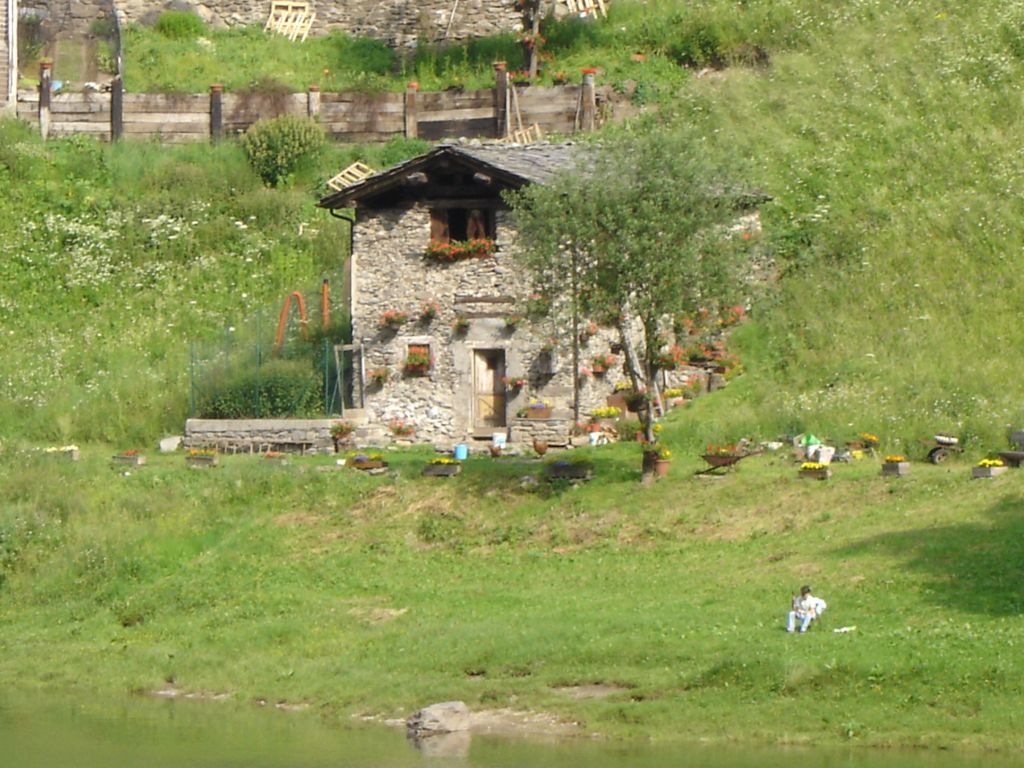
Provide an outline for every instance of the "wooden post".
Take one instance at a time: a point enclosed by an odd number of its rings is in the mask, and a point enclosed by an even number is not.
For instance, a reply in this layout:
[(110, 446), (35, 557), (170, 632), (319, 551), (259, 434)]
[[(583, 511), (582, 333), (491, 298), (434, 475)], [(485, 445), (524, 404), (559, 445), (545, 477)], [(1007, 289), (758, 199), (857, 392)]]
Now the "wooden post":
[(210, 127), (211, 139), (215, 142), (220, 140), (222, 136), (223, 130), (222, 98), (223, 88), (221, 84), (214, 84), (210, 86)]
[(123, 81), (120, 75), (115, 75), (111, 83), (110, 118), (111, 140), (113, 142), (120, 140), (123, 136), (124, 117), (123, 114)]
[(416, 97), (419, 87), (417, 82), (408, 82), (404, 97), (404, 134), (406, 138), (418, 138), (418, 119)]
[(321, 104), (320, 90), (318, 85), (309, 85), (307, 93), (307, 116), (312, 119), (316, 119), (319, 117)]
[(41, 136), (44, 140), (48, 137), (50, 129), (51, 111), (51, 93), (52, 71), (52, 63), (48, 62), (40, 62), (40, 69), (39, 96), (38, 113), (39, 127)]
[(594, 131), (596, 126), (596, 101), (594, 79), (594, 73), (589, 71), (584, 71), (582, 83), (581, 96), (580, 121), (579, 128), (581, 131), (590, 132)]
[(505, 61), (494, 62), (496, 80), (495, 95), (495, 119), (496, 125), (495, 130), (497, 138), (504, 138), (508, 136), (508, 76)]

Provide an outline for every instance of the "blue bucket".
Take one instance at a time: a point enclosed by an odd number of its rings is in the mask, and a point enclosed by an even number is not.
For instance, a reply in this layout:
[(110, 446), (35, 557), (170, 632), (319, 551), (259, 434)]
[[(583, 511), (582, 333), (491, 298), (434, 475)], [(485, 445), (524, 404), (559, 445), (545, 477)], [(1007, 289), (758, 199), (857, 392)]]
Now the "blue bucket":
[(456, 444), (454, 447), (454, 458), (461, 461), (468, 459), (468, 446), (465, 444)]

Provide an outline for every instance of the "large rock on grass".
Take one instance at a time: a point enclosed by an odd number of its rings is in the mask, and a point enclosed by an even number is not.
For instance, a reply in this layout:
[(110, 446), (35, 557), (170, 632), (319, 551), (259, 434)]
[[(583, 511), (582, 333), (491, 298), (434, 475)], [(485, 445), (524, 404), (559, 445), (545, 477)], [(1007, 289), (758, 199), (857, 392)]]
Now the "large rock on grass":
[(469, 730), (470, 724), (470, 712), (463, 701), (450, 701), (430, 705), (419, 710), (407, 719), (406, 724), (409, 734), (418, 737)]

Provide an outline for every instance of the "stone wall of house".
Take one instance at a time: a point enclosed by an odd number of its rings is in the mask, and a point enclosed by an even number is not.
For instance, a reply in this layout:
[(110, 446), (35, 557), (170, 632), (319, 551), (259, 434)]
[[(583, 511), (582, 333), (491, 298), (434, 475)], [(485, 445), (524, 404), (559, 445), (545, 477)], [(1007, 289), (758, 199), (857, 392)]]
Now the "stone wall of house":
[[(572, 383), (571, 369), (563, 364), (550, 373), (545, 370), (543, 348), (555, 334), (553, 327), (524, 320), (513, 327), (505, 323), (508, 316), (523, 313), (529, 283), (512, 258), (512, 230), (507, 212), (497, 212), (497, 253), (492, 256), (441, 264), (425, 256), (430, 230), (429, 209), (420, 206), (411, 209), (377, 212), (356, 222), (353, 252), (353, 340), (364, 347), (364, 371), (386, 368), (389, 376), (382, 385), (368, 385), (365, 406), (367, 421), (383, 425), (397, 419), (416, 425), (417, 439), (439, 442), (464, 439), (472, 434), (474, 352), (478, 350), (502, 350), (507, 377), (528, 379), (525, 387), (507, 390), (507, 421), (533, 397), (550, 399), (559, 417), (571, 417)], [(406, 376), (402, 370), (408, 345), (429, 345), (434, 364), (427, 376)], [(379, 327), (382, 314), (390, 310), (406, 313), (410, 318), (395, 331)], [(436, 301), (438, 314), (430, 320), (421, 320), (422, 309)], [(462, 333), (452, 329), (457, 317), (469, 320), (469, 328)]]
[[(558, 429), (564, 435), (545, 434), (544, 439), (554, 445), (564, 444), (573, 421), (573, 337), (570, 325), (549, 319), (537, 322), (525, 319), (512, 328), (505, 322), (509, 315), (524, 314), (531, 283), (513, 258), (514, 231), (509, 212), (497, 212), (497, 253), (491, 257), (442, 264), (426, 257), (430, 229), (429, 209), (421, 206), (361, 215), (354, 228), (352, 271), (353, 340), (363, 346), (363, 371), (388, 370), (382, 384), (367, 383), (364, 408), (367, 421), (387, 436), (387, 425), (395, 420), (415, 425), (417, 441), (454, 442), (473, 436), (473, 357), (476, 350), (503, 350), (508, 378), (527, 380), (526, 386), (508, 391), (505, 431), (513, 441), (532, 441), (538, 429)], [(581, 321), (577, 339), (580, 376), (579, 413), (584, 421), (595, 407), (603, 407), (616, 384), (626, 380), (617, 330)], [(428, 345), (434, 362), (427, 376), (407, 375), (402, 370), (409, 345)], [(547, 401), (553, 406), (552, 422), (527, 423), (514, 417), (532, 399)], [(679, 387), (701, 372), (692, 368), (667, 374), (666, 385)], [(398, 329), (383, 328), (379, 322), (386, 311), (402, 312), (409, 317)], [(592, 373), (594, 357), (614, 353), (616, 362), (604, 372)], [(454, 332), (453, 325), (460, 316), (470, 321), (465, 333)], [(436, 302), (437, 316), (421, 320), (424, 308)], [(489, 437), (491, 432), (482, 429), (476, 437)]]
[[(423, 41), (459, 40), (522, 30), (522, 13), (515, 7), (515, 0), (463, 0), (456, 5), (450, 0), (310, 0), (316, 17), (311, 30), (312, 35), (324, 34), (333, 29), (340, 29), (352, 34), (380, 39), (395, 47), (407, 47)], [(62, 33), (85, 32), (98, 13), (108, 14), (112, 1), (125, 22), (152, 23), (162, 11), (169, 9), (191, 9), (213, 28), (265, 24), (271, 6), (268, 0), (128, 0), (26, 0), (22, 6), (46, 17), (54, 29)]]

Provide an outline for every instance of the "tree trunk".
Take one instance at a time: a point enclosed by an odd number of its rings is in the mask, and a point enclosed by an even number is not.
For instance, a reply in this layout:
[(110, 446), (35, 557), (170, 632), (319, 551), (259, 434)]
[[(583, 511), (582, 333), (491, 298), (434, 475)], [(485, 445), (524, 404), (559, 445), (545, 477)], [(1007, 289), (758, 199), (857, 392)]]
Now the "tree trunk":
[[(636, 393), (647, 389), (653, 382), (649, 380), (649, 367), (642, 364), (638, 355), (630, 333), (630, 329), (632, 316), (628, 308), (623, 308), (620, 315), (619, 328), (621, 344), (626, 358), (627, 371)], [(653, 442), (652, 404), (648, 399), (647, 408), (639, 408), (637, 414), (642, 426), (644, 440), (648, 443)], [(642, 482), (647, 483), (654, 479), (655, 473), (653, 462), (645, 459), (642, 463)]]
[(529, 47), (527, 67), (530, 80), (536, 79), (538, 67), (538, 41), (541, 16), (541, 4), (542, 0), (537, 0), (532, 9), (531, 30), (531, 43)]

